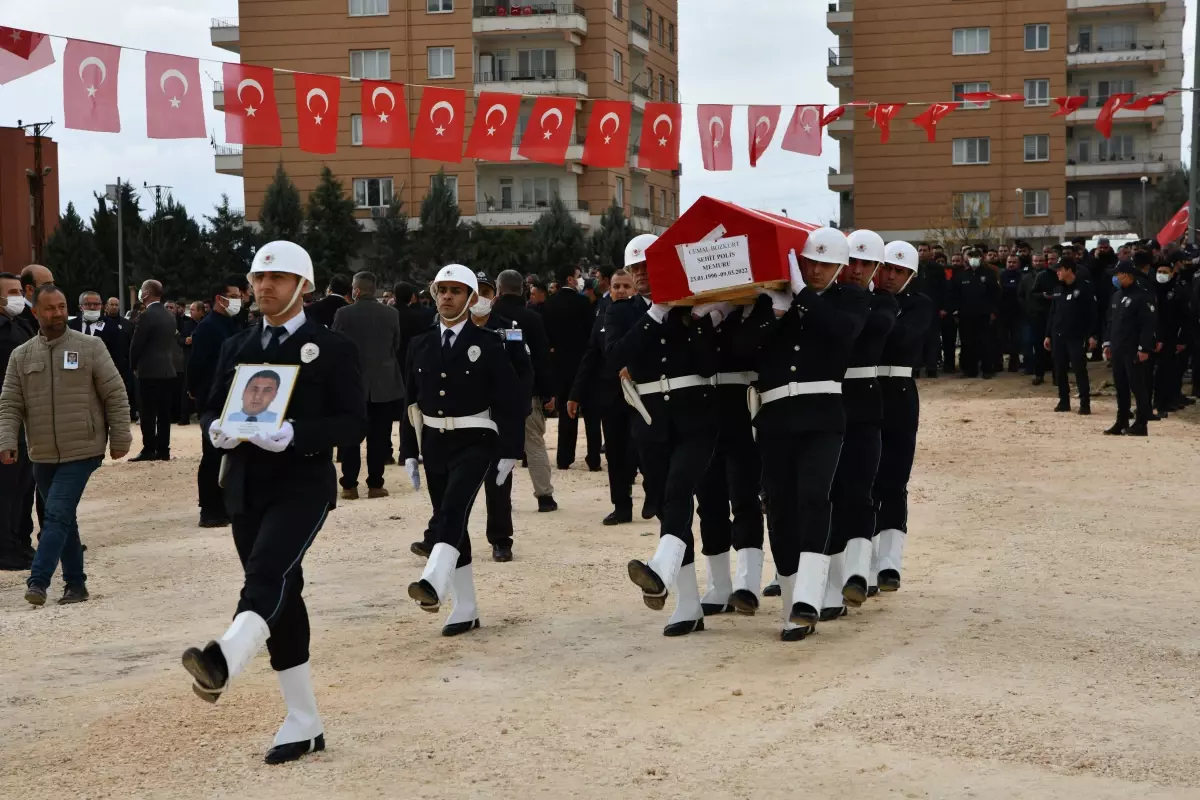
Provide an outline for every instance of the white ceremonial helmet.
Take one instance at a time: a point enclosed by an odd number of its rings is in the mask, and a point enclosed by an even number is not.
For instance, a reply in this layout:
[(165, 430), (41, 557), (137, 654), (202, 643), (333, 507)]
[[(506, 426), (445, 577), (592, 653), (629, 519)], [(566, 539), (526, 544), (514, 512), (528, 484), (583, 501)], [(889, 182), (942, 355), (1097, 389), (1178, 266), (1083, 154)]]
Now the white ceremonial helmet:
[(304, 248), (290, 241), (278, 240), (266, 244), (257, 251), (253, 260), (250, 273), (278, 272), (298, 275), (301, 279), (297, 292), (301, 294), (315, 291), (314, 272), (311, 258)]
[(883, 238), (875, 232), (867, 229), (858, 229), (846, 236), (850, 257), (869, 262), (884, 262), (885, 244)]
[(478, 281), (474, 272), (467, 267), (459, 264), (450, 264), (441, 268), (431, 282), (430, 287), (431, 294), (436, 294), (437, 287), (440, 282), (455, 282), (463, 284), (469, 288), (473, 294), (478, 294)]
[(848, 240), (842, 232), (834, 228), (822, 227), (810, 232), (800, 255), (812, 261), (831, 264), (848, 265), (850, 250)]
[(900, 267), (914, 272), (918, 269), (919, 257), (916, 248), (907, 241), (895, 241), (887, 244), (884, 250), (885, 255), (881, 260), (891, 265)]
[(624, 266), (627, 268), (639, 263), (646, 261), (646, 251), (659, 237), (653, 234), (640, 234), (632, 239), (626, 246), (624, 260)]

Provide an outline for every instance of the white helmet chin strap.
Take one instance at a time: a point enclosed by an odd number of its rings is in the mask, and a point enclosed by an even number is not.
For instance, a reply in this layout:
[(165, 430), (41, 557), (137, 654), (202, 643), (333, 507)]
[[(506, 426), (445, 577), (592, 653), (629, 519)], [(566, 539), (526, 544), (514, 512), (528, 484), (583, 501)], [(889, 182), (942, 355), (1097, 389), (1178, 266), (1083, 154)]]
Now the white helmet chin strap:
[(909, 277), (901, 287), (896, 293), (898, 295), (903, 293), (912, 280), (916, 275), (916, 270), (909, 270)]
[[(439, 320), (447, 327), (452, 327), (460, 322), (470, 314), (470, 309), (478, 299), (478, 292), (472, 292), (462, 312), (452, 319), (447, 319), (439, 312)], [(436, 299), (437, 291), (437, 283), (431, 283), (430, 288), (431, 293)]]
[(286, 313), (291, 310), (298, 300), (300, 300), (304, 292), (303, 292), (305, 281), (302, 277), (300, 277), (296, 288), (290, 301), (281, 313)]

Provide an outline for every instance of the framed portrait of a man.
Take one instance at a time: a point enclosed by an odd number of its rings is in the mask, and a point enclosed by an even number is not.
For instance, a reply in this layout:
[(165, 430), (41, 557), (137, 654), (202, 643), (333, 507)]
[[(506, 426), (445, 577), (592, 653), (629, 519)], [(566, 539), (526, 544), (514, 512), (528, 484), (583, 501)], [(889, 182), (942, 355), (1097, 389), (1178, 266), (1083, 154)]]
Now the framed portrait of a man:
[(219, 421), (222, 430), (239, 439), (248, 439), (256, 434), (269, 435), (279, 431), (285, 418), (286, 409), (298, 375), (299, 367), (295, 365), (256, 365), (244, 364), (238, 366)]

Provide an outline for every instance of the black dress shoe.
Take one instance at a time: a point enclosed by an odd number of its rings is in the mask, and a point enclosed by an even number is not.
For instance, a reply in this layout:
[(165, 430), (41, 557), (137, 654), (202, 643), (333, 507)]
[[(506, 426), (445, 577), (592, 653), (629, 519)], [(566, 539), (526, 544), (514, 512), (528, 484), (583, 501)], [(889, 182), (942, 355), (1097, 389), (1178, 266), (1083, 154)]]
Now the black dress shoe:
[(711, 616), (721, 614), (734, 612), (734, 607), (730, 604), (708, 603), (701, 603), (704, 616)]
[(594, 473), (602, 471), (603, 467), (599, 462), (593, 464), (589, 462), (587, 465), (589, 472)]
[(157, 454), (150, 451), (143, 450), (138, 455), (128, 459), (131, 462), (138, 462), (157, 461), (158, 458)]
[(762, 593), (764, 597), (777, 597), (781, 596), (781, 589), (779, 583), (772, 583), (763, 588)]
[(704, 630), (704, 619), (683, 621), (665, 626), (663, 632), (664, 636), (671, 637), (677, 637)]
[(1044, 378), (1040, 376), (1036, 376), (1032, 381), (1032, 386), (1039, 386), (1044, 384)]
[(413, 600), (417, 601), (421, 609), (428, 612), (433, 613), (437, 612), (440, 607), (440, 601), (434, 588), (428, 581), (422, 579), (417, 582), (410, 583), (408, 590), (408, 594)]
[(649, 520), (658, 516), (659, 510), (658, 505), (652, 503), (646, 499), (641, 510), (641, 516), (643, 520)]
[(750, 590), (744, 589), (738, 589), (730, 597), (730, 604), (737, 613), (748, 615), (754, 615), (759, 607), (759, 600)]
[(384, 460), (385, 466), (392, 466), (398, 464), (394, 456), (389, 456)]
[(1084, 415), (1086, 416), (1091, 414), (1090, 406), (1086, 405), (1082, 405), (1077, 413), (1080, 415)]
[(1145, 422), (1138, 422), (1128, 428), (1123, 434), (1127, 436), (1137, 436), (1144, 437), (1148, 435), (1147, 427)]
[(819, 611), (812, 606), (808, 604), (800, 602), (796, 602), (792, 606), (788, 620), (794, 624), (805, 626), (814, 626), (819, 620), (820, 616)]
[(1149, 422), (1154, 421), (1161, 421), (1161, 419), (1165, 418), (1165, 415), (1161, 416), (1152, 413), (1145, 417), (1145, 421)]
[(820, 613), (819, 621), (824, 622), (833, 621), (847, 613), (845, 607), (838, 606), (838, 607), (823, 608)]
[(900, 575), (898, 571), (889, 569), (879, 571), (879, 588), (881, 592), (896, 592), (901, 586)]
[(1122, 422), (1117, 422), (1111, 427), (1103, 432), (1106, 435), (1120, 435), (1124, 434), (1128, 427), (1126, 423)]
[(422, 558), (428, 558), (430, 554), (431, 550), (423, 541), (412, 542), (410, 546), (410, 552)]
[(154, 460), (161, 461), (171, 461), (171, 456), (169, 451), (164, 451), (166, 452), (157, 453)]
[(986, 380), (990, 380), (994, 378), (994, 373), (984, 372), (982, 375), (982, 379)]
[(480, 621), (476, 618), (475, 620), (466, 622), (452, 623), (445, 625), (442, 630), (443, 637), (452, 637), (480, 628)]
[(537, 498), (538, 502), (538, 513), (544, 513), (553, 512), (558, 510), (558, 505), (552, 496), (542, 496)]
[(1069, 412), (1071, 409), (1069, 403), (1060, 403), (1054, 408), (1054, 412)]
[(297, 760), (303, 756), (311, 753), (323, 751), (325, 747), (324, 735), (319, 735), (314, 739), (280, 745), (271, 748), (263, 759), (265, 763), (275, 765)]
[(803, 627), (781, 631), (780, 637), (782, 641), (788, 642), (801, 641), (816, 630), (813, 626)]
[(877, 596), (879, 593), (879, 586), (869, 586), (867, 592), (867, 597), (869, 598)]
[(661, 610), (665, 605), (668, 594), (668, 590), (659, 577), (646, 563), (636, 560), (631, 560), (627, 566), (628, 574), (632, 582), (642, 589), (644, 602), (647, 607), (653, 610)]
[(842, 595), (844, 600), (848, 606), (857, 608), (862, 606), (865, 602), (867, 598), (868, 587), (864, 578), (858, 576), (854, 576), (848, 579), (842, 590)]
[(199, 527), (204, 528), (219, 528), (228, 527), (231, 523), (229, 518), (221, 516), (207, 516), (202, 514), (199, 521)]
[(61, 598), (57, 601), (58, 605), (74, 604), (87, 601), (90, 596), (85, 585), (80, 584), (78, 585), (69, 585), (65, 587), (64, 593)]
[(938, 376), (938, 370), (926, 370), (926, 378), (936, 379)]
[(631, 509), (622, 511), (614, 510), (602, 520), (602, 525), (607, 526), (613, 526), (621, 524), (630, 523), (633, 521)]
[(209, 703), (216, 703), (228, 682), (228, 666), (217, 642), (211, 641), (203, 648), (187, 648), (182, 657), (182, 664), (195, 681), (193, 690), (197, 696)]
[(492, 550), (493, 554), (493, 561), (503, 563), (513, 561), (513, 556), (511, 547), (493, 546)]

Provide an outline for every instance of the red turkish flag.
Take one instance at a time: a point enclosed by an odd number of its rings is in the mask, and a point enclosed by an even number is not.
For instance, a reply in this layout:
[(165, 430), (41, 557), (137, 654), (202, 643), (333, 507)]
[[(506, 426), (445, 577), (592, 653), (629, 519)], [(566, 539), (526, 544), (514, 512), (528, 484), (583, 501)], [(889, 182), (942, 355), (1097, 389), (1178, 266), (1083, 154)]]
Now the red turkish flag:
[(519, 155), (536, 162), (555, 164), (563, 164), (574, 128), (575, 110), (575, 100), (562, 98), (538, 97), (535, 101), (524, 136), (518, 151)]
[(410, 142), (406, 101), (403, 84), (363, 80), (361, 90), (362, 142), (364, 147), (397, 149), (409, 147)]
[[(796, 106), (781, 143), (781, 148), (788, 151), (802, 154), (818, 156), (822, 154), (824, 106), (818, 105)], [(839, 116), (844, 112), (844, 108), (839, 107)]]
[(886, 144), (890, 138), (890, 123), (892, 119), (906, 104), (902, 103), (894, 104), (875, 104), (868, 109), (867, 116), (881, 131), (881, 143)]
[(968, 92), (960, 94), (960, 99), (966, 102), (976, 104), (987, 102), (1016, 102), (1025, 100), (1024, 95), (1008, 94), (1002, 94), (989, 91), (981, 92)]
[(226, 141), (233, 144), (257, 145), (278, 147), (282, 145), (282, 140), (278, 108), (275, 96), (273, 70), (269, 68), (226, 63), (222, 66), (225, 92)]
[(1051, 117), (1064, 116), (1068, 116), (1086, 104), (1088, 98), (1084, 96), (1067, 96), (1063, 97), (1057, 97), (1053, 99), (1059, 108)]
[(926, 129), (928, 142), (936, 142), (936, 126), (941, 120), (959, 107), (962, 103), (956, 102), (934, 103), (928, 109), (913, 120), (914, 124)]
[(9, 52), (22, 59), (28, 60), (31, 55), (45, 38), (44, 34), (27, 31), (20, 29), (5, 27), (0, 27), (0, 48)]
[(411, 144), (411, 153), (413, 157), (460, 164), (462, 158), (463, 138), (465, 127), (465, 92), (461, 90), (436, 87), (424, 87), (420, 109)]
[(632, 124), (632, 104), (626, 101), (597, 100), (592, 103), (587, 136), (585, 140), (582, 161), (586, 165), (598, 168), (615, 168), (624, 167), (627, 162), (628, 147)]
[(670, 103), (646, 102), (643, 117), (644, 121), (638, 156), (638, 166), (645, 169), (664, 170), (677, 170), (679, 166), (679, 158), (682, 118), (682, 109), (680, 105)]
[(781, 111), (781, 106), (752, 106), (748, 107), (747, 115), (750, 165), (754, 167), (764, 151), (769, 147), (777, 127)]
[(1168, 243), (1179, 240), (1183, 235), (1187, 233), (1190, 219), (1189, 210), (1189, 204), (1185, 203), (1176, 215), (1170, 220), (1166, 224), (1156, 237), (1160, 246), (1165, 247)]
[(147, 131), (148, 138), (165, 139), (207, 138), (199, 70), (199, 61), (195, 59), (147, 51), (145, 60)]
[(337, 143), (340, 90), (340, 78), (304, 73), (294, 73), (299, 146), (302, 151), (311, 153), (328, 154), (336, 152)]
[(733, 156), (730, 135), (732, 115), (732, 105), (699, 105), (697, 109), (697, 121), (699, 129), (703, 166), (706, 171), (727, 171), (733, 168)]
[(99, 132), (119, 132), (121, 128), (118, 100), (118, 82), (121, 48), (113, 46), (70, 39), (66, 46), (63, 63), (64, 105), (64, 123), (66, 128)]
[[(845, 113), (848, 107), (843, 105), (835, 108), (821, 118), (821, 126), (823, 127), (827, 126), (834, 121), (841, 118)], [(825, 106), (821, 106), (822, 110)]]
[(466, 157), (498, 162), (511, 162), (514, 135), (519, 119), (521, 96), (507, 93), (482, 92), (476, 102), (474, 122), (466, 150)]
[(1114, 115), (1116, 111), (1122, 108), (1134, 98), (1134, 94), (1130, 93), (1112, 94), (1101, 108), (1094, 127), (1107, 139), (1111, 136)]
[(1172, 90), (1164, 92), (1157, 93), (1140, 97), (1122, 106), (1123, 110), (1138, 111), (1144, 111), (1168, 98), (1178, 93), (1178, 91)]
[(28, 59), (21, 58), (5, 50), (0, 50), (0, 86), (7, 83), (38, 71), (55, 63), (55, 58), (49, 37), (43, 37), (40, 42), (33, 50)]

